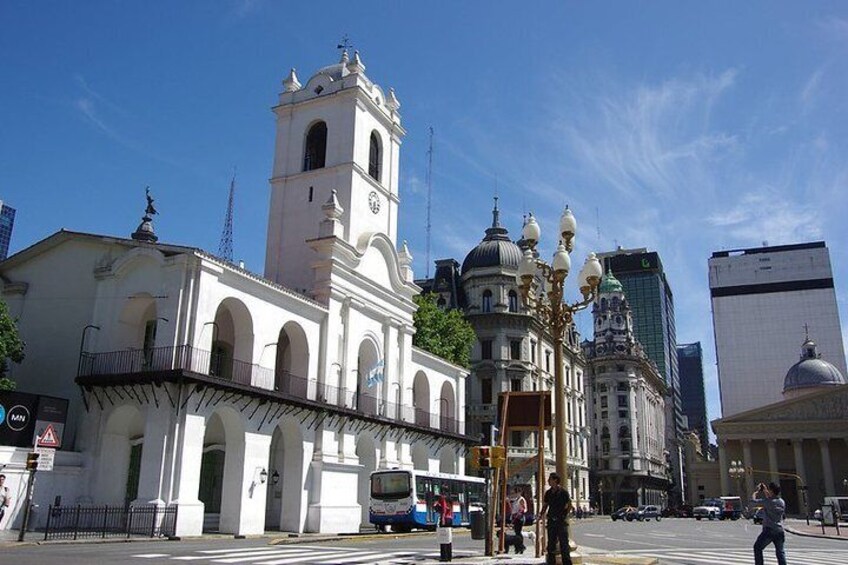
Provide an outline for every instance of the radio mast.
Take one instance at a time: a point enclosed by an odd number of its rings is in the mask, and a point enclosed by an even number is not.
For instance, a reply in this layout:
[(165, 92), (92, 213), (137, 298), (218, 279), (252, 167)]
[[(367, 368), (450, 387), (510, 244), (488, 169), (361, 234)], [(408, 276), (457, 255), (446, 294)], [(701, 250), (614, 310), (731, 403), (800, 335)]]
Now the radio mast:
[(432, 175), (433, 153), (433, 141), (434, 131), (432, 125), (429, 129), (429, 148), (427, 152), (428, 162), (426, 178), (427, 188), (426, 232), (426, 251), (425, 255), (426, 273), (426, 278), (429, 278), (431, 239), (431, 214), (432, 192)]
[(218, 257), (230, 263), (233, 263), (233, 213), (235, 182), (235, 168), (234, 170), (229, 191), (228, 203), (221, 237), (219, 245)]

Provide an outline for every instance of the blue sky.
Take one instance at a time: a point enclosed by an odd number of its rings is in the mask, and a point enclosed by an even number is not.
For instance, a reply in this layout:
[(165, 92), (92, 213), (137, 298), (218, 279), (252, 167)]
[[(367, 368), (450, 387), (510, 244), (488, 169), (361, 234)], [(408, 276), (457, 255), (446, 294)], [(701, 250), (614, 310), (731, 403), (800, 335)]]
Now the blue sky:
[(418, 277), (424, 275), (427, 127), (435, 127), (432, 258), (464, 257), (490, 223), (491, 197), (498, 190), (504, 223), (517, 238), (523, 211), (537, 213), (550, 252), (559, 211), (568, 202), (580, 222), (575, 262), (591, 250), (644, 246), (660, 252), (675, 294), (679, 342), (702, 341), (711, 419), (719, 415), (706, 260), (717, 249), (826, 239), (832, 255), (844, 335), (848, 335), (848, 251), (844, 218), (848, 203), (848, 5), (843, 2), (338, 2), (206, 1), (182, 2), (7, 2), (0, 3), (0, 198), (19, 210), (11, 247), (14, 252), (62, 228), (129, 236), (144, 206), (143, 187), (150, 185), (161, 213), (155, 225), (162, 240), (217, 250), (233, 166), (238, 166), (234, 254), (253, 270), (262, 272), (274, 130), (271, 109), (289, 67), (296, 67), (302, 80), (339, 57), (335, 45), (345, 32), (361, 52), (369, 76), (384, 87), (395, 87), (408, 134), (402, 149), (400, 238), (409, 240)]

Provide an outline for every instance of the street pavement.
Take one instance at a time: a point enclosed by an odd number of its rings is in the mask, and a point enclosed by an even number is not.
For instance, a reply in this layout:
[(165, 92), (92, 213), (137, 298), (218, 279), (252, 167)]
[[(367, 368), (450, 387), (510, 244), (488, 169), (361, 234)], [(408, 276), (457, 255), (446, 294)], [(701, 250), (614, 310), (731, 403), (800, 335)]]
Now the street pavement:
[[(613, 553), (622, 556), (657, 558), (661, 564), (676, 565), (748, 565), (753, 564), (753, 544), (762, 528), (746, 520), (730, 521), (698, 521), (691, 519), (664, 519), (659, 522), (613, 522), (607, 518), (598, 518), (573, 526), (573, 536), (578, 545), (584, 547), (587, 555)], [(786, 533), (786, 547), (788, 563), (795, 565), (843, 565), (848, 562), (848, 541), (797, 536)], [(769, 546), (764, 552), (766, 564), (776, 564), (773, 547)]]
[[(368, 565), (372, 564), (415, 565), (438, 563), (439, 547), (434, 534), (400, 535), (385, 534), (323, 541), (308, 537), (297, 540), (282, 539), (280, 545), (270, 545), (271, 538), (237, 540), (223, 537), (173, 541), (134, 541), (130, 543), (47, 543), (39, 545), (6, 545), (0, 548), (0, 562), (18, 565), (87, 565), (93, 563), (130, 565), (194, 563), (201, 564), (290, 565), (320, 564), (325, 565)], [(638, 558), (657, 559), (662, 565), (753, 565), (752, 545), (761, 528), (746, 521), (697, 521), (690, 519), (665, 519), (659, 522), (614, 522), (604, 517), (572, 523), (571, 533), (589, 563), (603, 563), (606, 556), (616, 555), (624, 558), (624, 563), (638, 562)], [(832, 565), (848, 563), (848, 540), (821, 539), (787, 534), (788, 562), (793, 565)], [(458, 528), (454, 533), (453, 555), (461, 563), (483, 563), (483, 541), (471, 540), (468, 530)], [(532, 547), (522, 557), (511, 555), (497, 560), (504, 563), (542, 563), (532, 557)], [(776, 564), (773, 549), (766, 549), (766, 564)]]

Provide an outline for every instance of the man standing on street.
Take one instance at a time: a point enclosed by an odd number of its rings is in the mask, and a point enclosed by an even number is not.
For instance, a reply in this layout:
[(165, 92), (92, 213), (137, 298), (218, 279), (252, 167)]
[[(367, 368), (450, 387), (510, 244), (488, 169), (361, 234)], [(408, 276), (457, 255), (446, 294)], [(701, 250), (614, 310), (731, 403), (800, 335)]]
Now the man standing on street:
[(559, 542), (562, 559), (562, 565), (572, 565), (570, 554), (568, 527), (566, 518), (572, 507), (569, 494), (561, 485), (561, 479), (557, 473), (551, 473), (548, 480), (549, 488), (545, 494), (540, 515), (543, 519), (547, 515), (547, 542), (546, 561), (548, 565), (556, 565), (556, 547)]
[(754, 545), (755, 565), (764, 565), (763, 549), (770, 543), (774, 543), (778, 565), (786, 565), (785, 548), (784, 550), (785, 535), (782, 522), (785, 514), (785, 502), (780, 496), (780, 487), (772, 481), (767, 487), (764, 483), (759, 483), (757, 491), (752, 496), (753, 500), (762, 506), (763, 510), (762, 530)]

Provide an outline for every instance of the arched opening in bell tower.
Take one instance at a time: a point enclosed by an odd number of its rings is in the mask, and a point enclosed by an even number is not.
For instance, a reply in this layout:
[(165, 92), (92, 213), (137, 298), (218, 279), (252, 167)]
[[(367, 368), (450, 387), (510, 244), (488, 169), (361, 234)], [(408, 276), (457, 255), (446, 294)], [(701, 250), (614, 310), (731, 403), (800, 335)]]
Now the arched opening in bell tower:
[(308, 131), (306, 138), (304, 157), (304, 165), (303, 170), (308, 171), (325, 167), (327, 139), (327, 126), (325, 122), (320, 121), (313, 124)]

